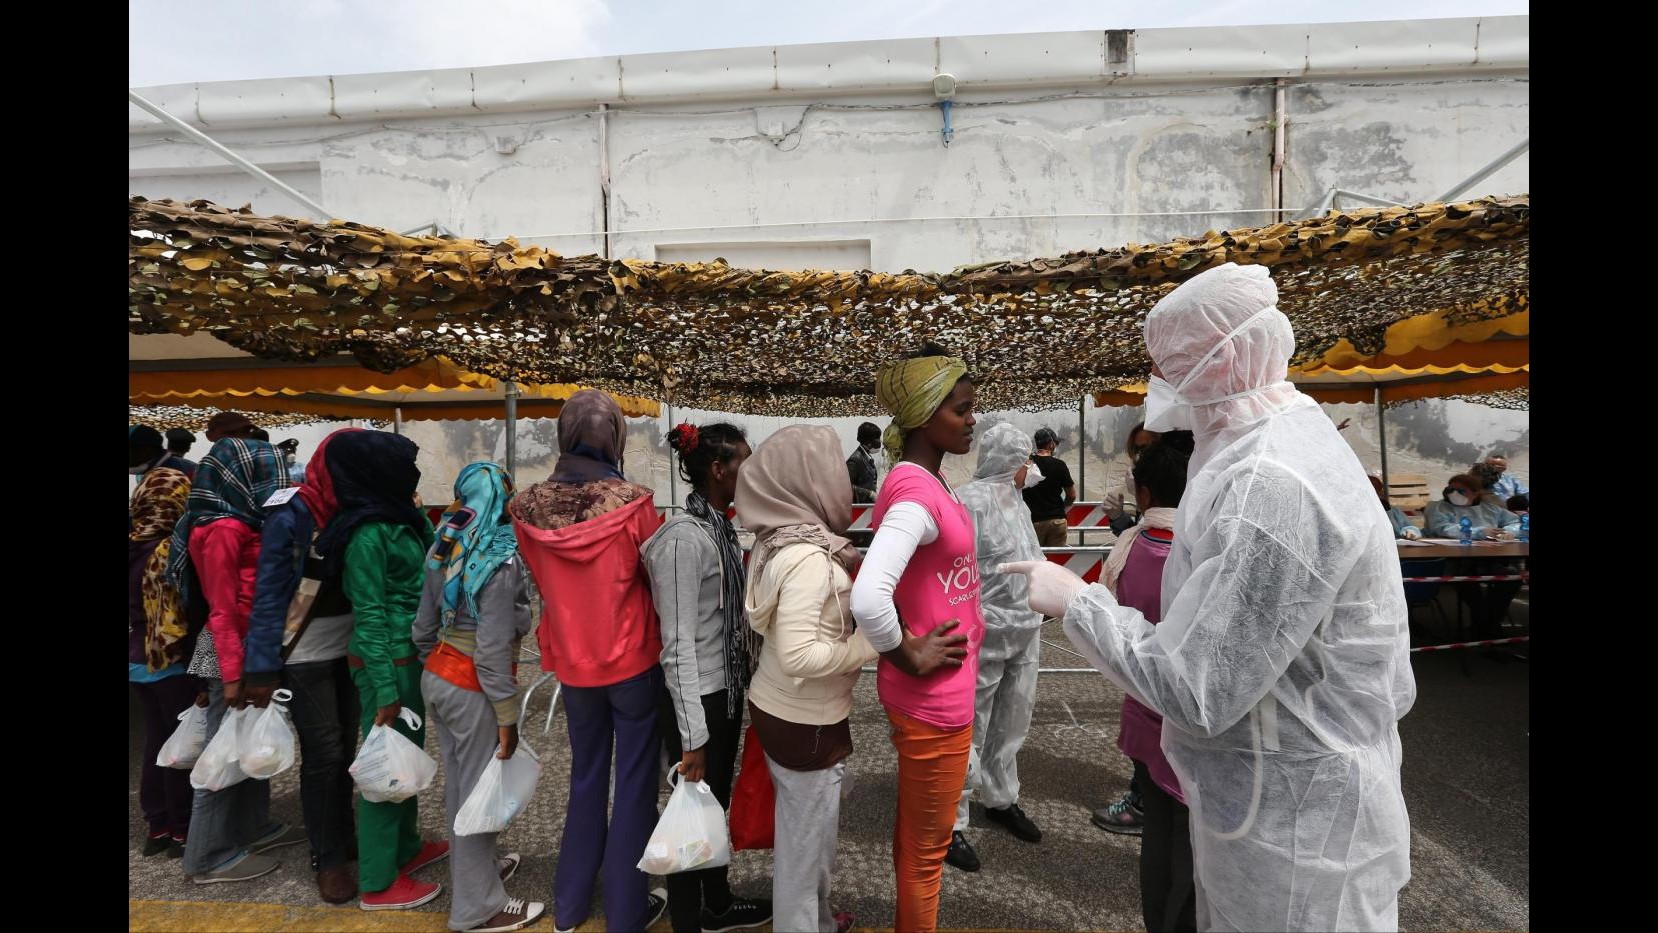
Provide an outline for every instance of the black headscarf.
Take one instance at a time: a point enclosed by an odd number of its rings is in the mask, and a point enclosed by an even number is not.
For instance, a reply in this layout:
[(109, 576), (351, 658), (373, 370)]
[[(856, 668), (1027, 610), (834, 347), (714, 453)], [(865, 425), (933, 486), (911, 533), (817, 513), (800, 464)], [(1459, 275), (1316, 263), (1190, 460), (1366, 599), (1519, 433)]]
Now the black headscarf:
[(432, 525), (413, 501), (421, 474), (415, 462), (419, 447), (406, 437), (383, 431), (365, 431), (340, 432), (329, 440), (327, 463), (339, 509), (318, 539), (317, 548), (324, 561), (324, 574), (333, 579), (343, 570), (344, 554), (357, 528), (365, 522), (385, 522), (405, 525), (415, 532), (424, 550), (435, 539)]

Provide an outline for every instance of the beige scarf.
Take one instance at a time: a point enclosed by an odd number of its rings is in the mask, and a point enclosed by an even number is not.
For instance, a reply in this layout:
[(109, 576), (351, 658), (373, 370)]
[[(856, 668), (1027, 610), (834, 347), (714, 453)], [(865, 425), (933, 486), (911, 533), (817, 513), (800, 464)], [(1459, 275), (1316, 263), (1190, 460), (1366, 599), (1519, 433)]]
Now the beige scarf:
[(1117, 538), (1113, 548), (1102, 570), (1101, 581), (1115, 597), (1117, 593), (1117, 582), (1128, 558), (1130, 548), (1142, 529), (1148, 527), (1163, 530), (1172, 529), (1177, 510), (1173, 508), (1160, 508), (1148, 509), (1136, 525), (1132, 526)]

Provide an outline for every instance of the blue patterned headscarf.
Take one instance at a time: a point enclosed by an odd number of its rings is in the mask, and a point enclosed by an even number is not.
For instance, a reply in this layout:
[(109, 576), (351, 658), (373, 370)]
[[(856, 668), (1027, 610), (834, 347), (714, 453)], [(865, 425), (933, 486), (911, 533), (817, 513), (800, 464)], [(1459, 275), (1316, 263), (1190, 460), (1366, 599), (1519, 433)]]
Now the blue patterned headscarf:
[(427, 569), (442, 570), (445, 576), (440, 620), (446, 628), (452, 623), (456, 609), (464, 595), (468, 611), (476, 618), (478, 614), (477, 595), (502, 563), (518, 552), (518, 542), (505, 510), (513, 491), (512, 479), (501, 466), (493, 462), (484, 461), (470, 464), (461, 471), (455, 482), (455, 500), (447, 509), (440, 520), (437, 543), (426, 563)]

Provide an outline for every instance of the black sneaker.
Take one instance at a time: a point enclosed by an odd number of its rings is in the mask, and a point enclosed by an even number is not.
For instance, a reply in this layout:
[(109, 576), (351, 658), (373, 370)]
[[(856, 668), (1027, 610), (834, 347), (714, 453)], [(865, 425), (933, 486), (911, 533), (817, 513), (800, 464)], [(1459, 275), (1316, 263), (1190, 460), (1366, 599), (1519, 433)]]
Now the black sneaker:
[(1027, 817), (1018, 804), (1014, 803), (1005, 808), (985, 808), (984, 813), (986, 818), (1007, 828), (1013, 835), (1022, 840), (1033, 843), (1041, 842), (1042, 831)]
[(1143, 812), (1139, 808), (1132, 792), (1128, 792), (1116, 802), (1108, 806), (1095, 810), (1090, 818), (1093, 825), (1112, 833), (1142, 835)]
[(946, 862), (952, 866), (967, 872), (976, 872), (980, 870), (981, 862), (974, 849), (961, 831), (953, 831), (950, 845), (946, 857)]
[(175, 846), (170, 833), (164, 832), (159, 835), (147, 837), (141, 852), (143, 857), (150, 857), (167, 852)]
[(665, 888), (657, 888), (650, 892), (647, 899), (646, 921), (643, 928), (648, 929), (652, 926), (664, 915), (667, 905), (667, 892)]
[(705, 907), (701, 911), (700, 925), (703, 933), (722, 933), (759, 927), (771, 922), (773, 914), (772, 902), (768, 899), (753, 900), (736, 896), (726, 911), (720, 914), (715, 914)]

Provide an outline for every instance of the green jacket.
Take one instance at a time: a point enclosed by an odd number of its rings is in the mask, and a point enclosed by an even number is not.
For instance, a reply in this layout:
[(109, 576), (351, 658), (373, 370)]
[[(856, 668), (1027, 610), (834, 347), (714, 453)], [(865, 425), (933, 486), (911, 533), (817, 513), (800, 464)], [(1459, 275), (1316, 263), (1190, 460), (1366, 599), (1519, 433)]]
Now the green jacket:
[(342, 587), (354, 610), (355, 624), (348, 648), (350, 654), (364, 661), (364, 669), (374, 689), (374, 703), (377, 708), (399, 702), (393, 661), (416, 655), (411, 630), (421, 597), (426, 546), (407, 525), (379, 522), (366, 523), (356, 530), (345, 553)]

